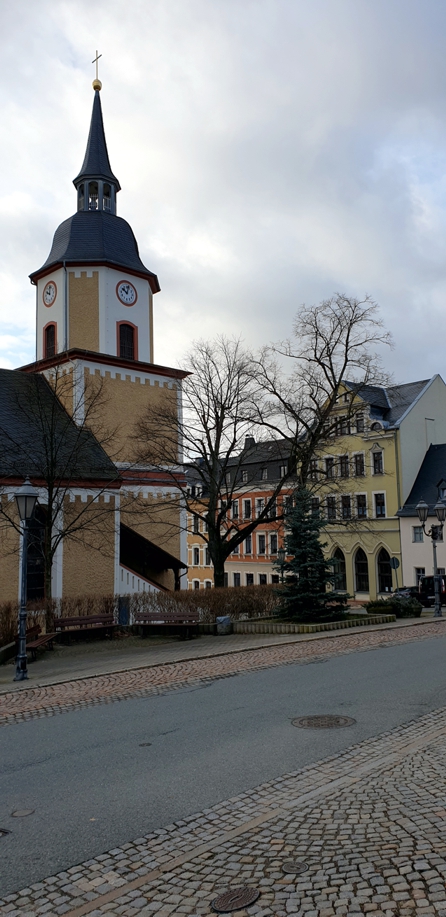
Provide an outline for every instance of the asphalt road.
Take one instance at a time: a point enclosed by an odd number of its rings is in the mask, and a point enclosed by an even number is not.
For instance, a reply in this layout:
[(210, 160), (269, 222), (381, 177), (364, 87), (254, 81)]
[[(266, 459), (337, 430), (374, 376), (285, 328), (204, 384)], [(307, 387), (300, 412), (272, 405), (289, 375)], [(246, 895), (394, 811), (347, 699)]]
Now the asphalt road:
[[(33, 720), (0, 730), (0, 827), (12, 832), (0, 839), (0, 894), (16, 891), (57, 872), (283, 774), (291, 772), (446, 704), (446, 637), (332, 658), (322, 662), (279, 667), (216, 681), (204, 687), (178, 690), (166, 695), (97, 706), (57, 716)], [(290, 722), (296, 716), (319, 713), (345, 714), (358, 720), (354, 727), (332, 730), (295, 729)], [(33, 808), (36, 813), (26, 818), (11, 818), (13, 810)]]

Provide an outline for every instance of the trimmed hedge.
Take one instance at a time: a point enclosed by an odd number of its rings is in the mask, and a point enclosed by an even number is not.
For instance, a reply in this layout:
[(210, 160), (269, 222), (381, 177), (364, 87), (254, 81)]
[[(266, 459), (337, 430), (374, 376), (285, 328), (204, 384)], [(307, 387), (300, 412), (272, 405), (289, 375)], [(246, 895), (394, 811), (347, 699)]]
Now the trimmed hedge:
[(395, 614), (397, 618), (414, 617), (421, 617), (422, 605), (415, 598), (397, 597), (395, 596), (388, 599), (383, 599), (371, 601), (365, 604), (366, 609), (368, 614), (382, 614), (391, 613)]

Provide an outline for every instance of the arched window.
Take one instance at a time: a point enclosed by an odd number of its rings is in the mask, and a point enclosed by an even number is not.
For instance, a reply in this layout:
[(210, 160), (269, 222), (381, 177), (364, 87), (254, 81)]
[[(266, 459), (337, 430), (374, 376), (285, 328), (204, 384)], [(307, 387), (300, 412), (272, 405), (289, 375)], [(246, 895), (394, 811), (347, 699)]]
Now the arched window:
[(78, 211), (83, 211), (84, 209), (85, 200), (84, 195), (84, 185), (83, 183), (79, 185), (78, 190)]
[(369, 592), (369, 580), (367, 556), (362, 548), (358, 548), (355, 557), (355, 583), (357, 592)]
[(103, 188), (103, 210), (110, 212), (111, 208), (111, 187), (109, 183), (104, 183)]
[(119, 323), (119, 356), (128, 359), (136, 359), (135, 348), (135, 329), (132, 325), (125, 323)]
[(44, 329), (44, 357), (51, 357), (55, 355), (56, 351), (56, 323), (49, 323)]
[(94, 211), (98, 209), (98, 183), (95, 181), (91, 181), (89, 184), (89, 209)]
[(333, 554), (334, 568), (334, 589), (338, 591), (347, 591), (345, 556), (341, 549), (337, 548)]
[(379, 593), (392, 592), (392, 570), (390, 564), (390, 557), (387, 551), (383, 547), (379, 553), (377, 558), (378, 578), (378, 589)]

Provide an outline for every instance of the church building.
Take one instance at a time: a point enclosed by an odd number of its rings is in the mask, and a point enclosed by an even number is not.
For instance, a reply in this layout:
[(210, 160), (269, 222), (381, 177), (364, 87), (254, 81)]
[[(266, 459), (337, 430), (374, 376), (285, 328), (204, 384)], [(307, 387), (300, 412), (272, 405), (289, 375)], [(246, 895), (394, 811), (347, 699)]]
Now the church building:
[[(150, 405), (166, 406), (166, 415), (181, 411), (181, 384), (188, 372), (154, 364), (153, 298), (160, 290), (158, 277), (142, 262), (131, 226), (117, 214), (117, 200), (121, 187), (108, 158), (100, 97), (101, 83), (96, 78), (90, 128), (83, 165), (74, 180), (76, 211), (57, 228), (47, 260), (29, 276), (36, 292), (36, 361), (13, 371), (2, 370), (0, 381), (0, 470), (2, 505), (12, 507), (14, 494), (26, 475), (38, 489), (42, 531), (54, 474), (47, 471), (49, 418), (57, 415), (54, 430), (64, 429), (65, 442), (76, 443), (76, 429), (85, 454), (76, 444), (70, 462), (57, 458), (57, 481), (63, 497), (59, 510), (60, 533), (76, 506), (88, 505), (107, 525), (71, 528), (69, 524), (55, 547), (51, 581), (53, 598), (90, 594), (123, 594), (156, 589), (175, 589), (183, 586), (187, 552), (178, 490), (175, 486), (175, 474), (182, 475), (180, 454), (173, 474), (171, 466), (165, 473), (140, 461), (136, 428)], [(19, 536), (5, 515), (0, 544), (0, 588), (2, 600), (17, 600), (19, 585), (19, 551), (13, 548)], [(44, 592), (43, 579), (39, 580), (37, 558), (33, 584), (35, 597)], [(22, 448), (27, 432), (34, 448)], [(30, 396), (30, 377), (40, 377)]]

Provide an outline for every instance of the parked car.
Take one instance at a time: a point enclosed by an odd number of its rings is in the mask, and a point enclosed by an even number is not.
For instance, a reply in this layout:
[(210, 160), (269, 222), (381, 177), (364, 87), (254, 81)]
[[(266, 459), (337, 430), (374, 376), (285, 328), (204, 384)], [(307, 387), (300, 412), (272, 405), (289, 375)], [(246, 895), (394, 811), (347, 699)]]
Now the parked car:
[(394, 597), (408, 598), (415, 598), (420, 600), (419, 586), (404, 586), (397, 588), (393, 592)]
[[(435, 595), (434, 576), (430, 575), (420, 577), (418, 597), (422, 605), (427, 608), (432, 607), (435, 603)], [(446, 604), (446, 583), (445, 579), (442, 575), (440, 578), (441, 598), (441, 603), (442, 605)]]

